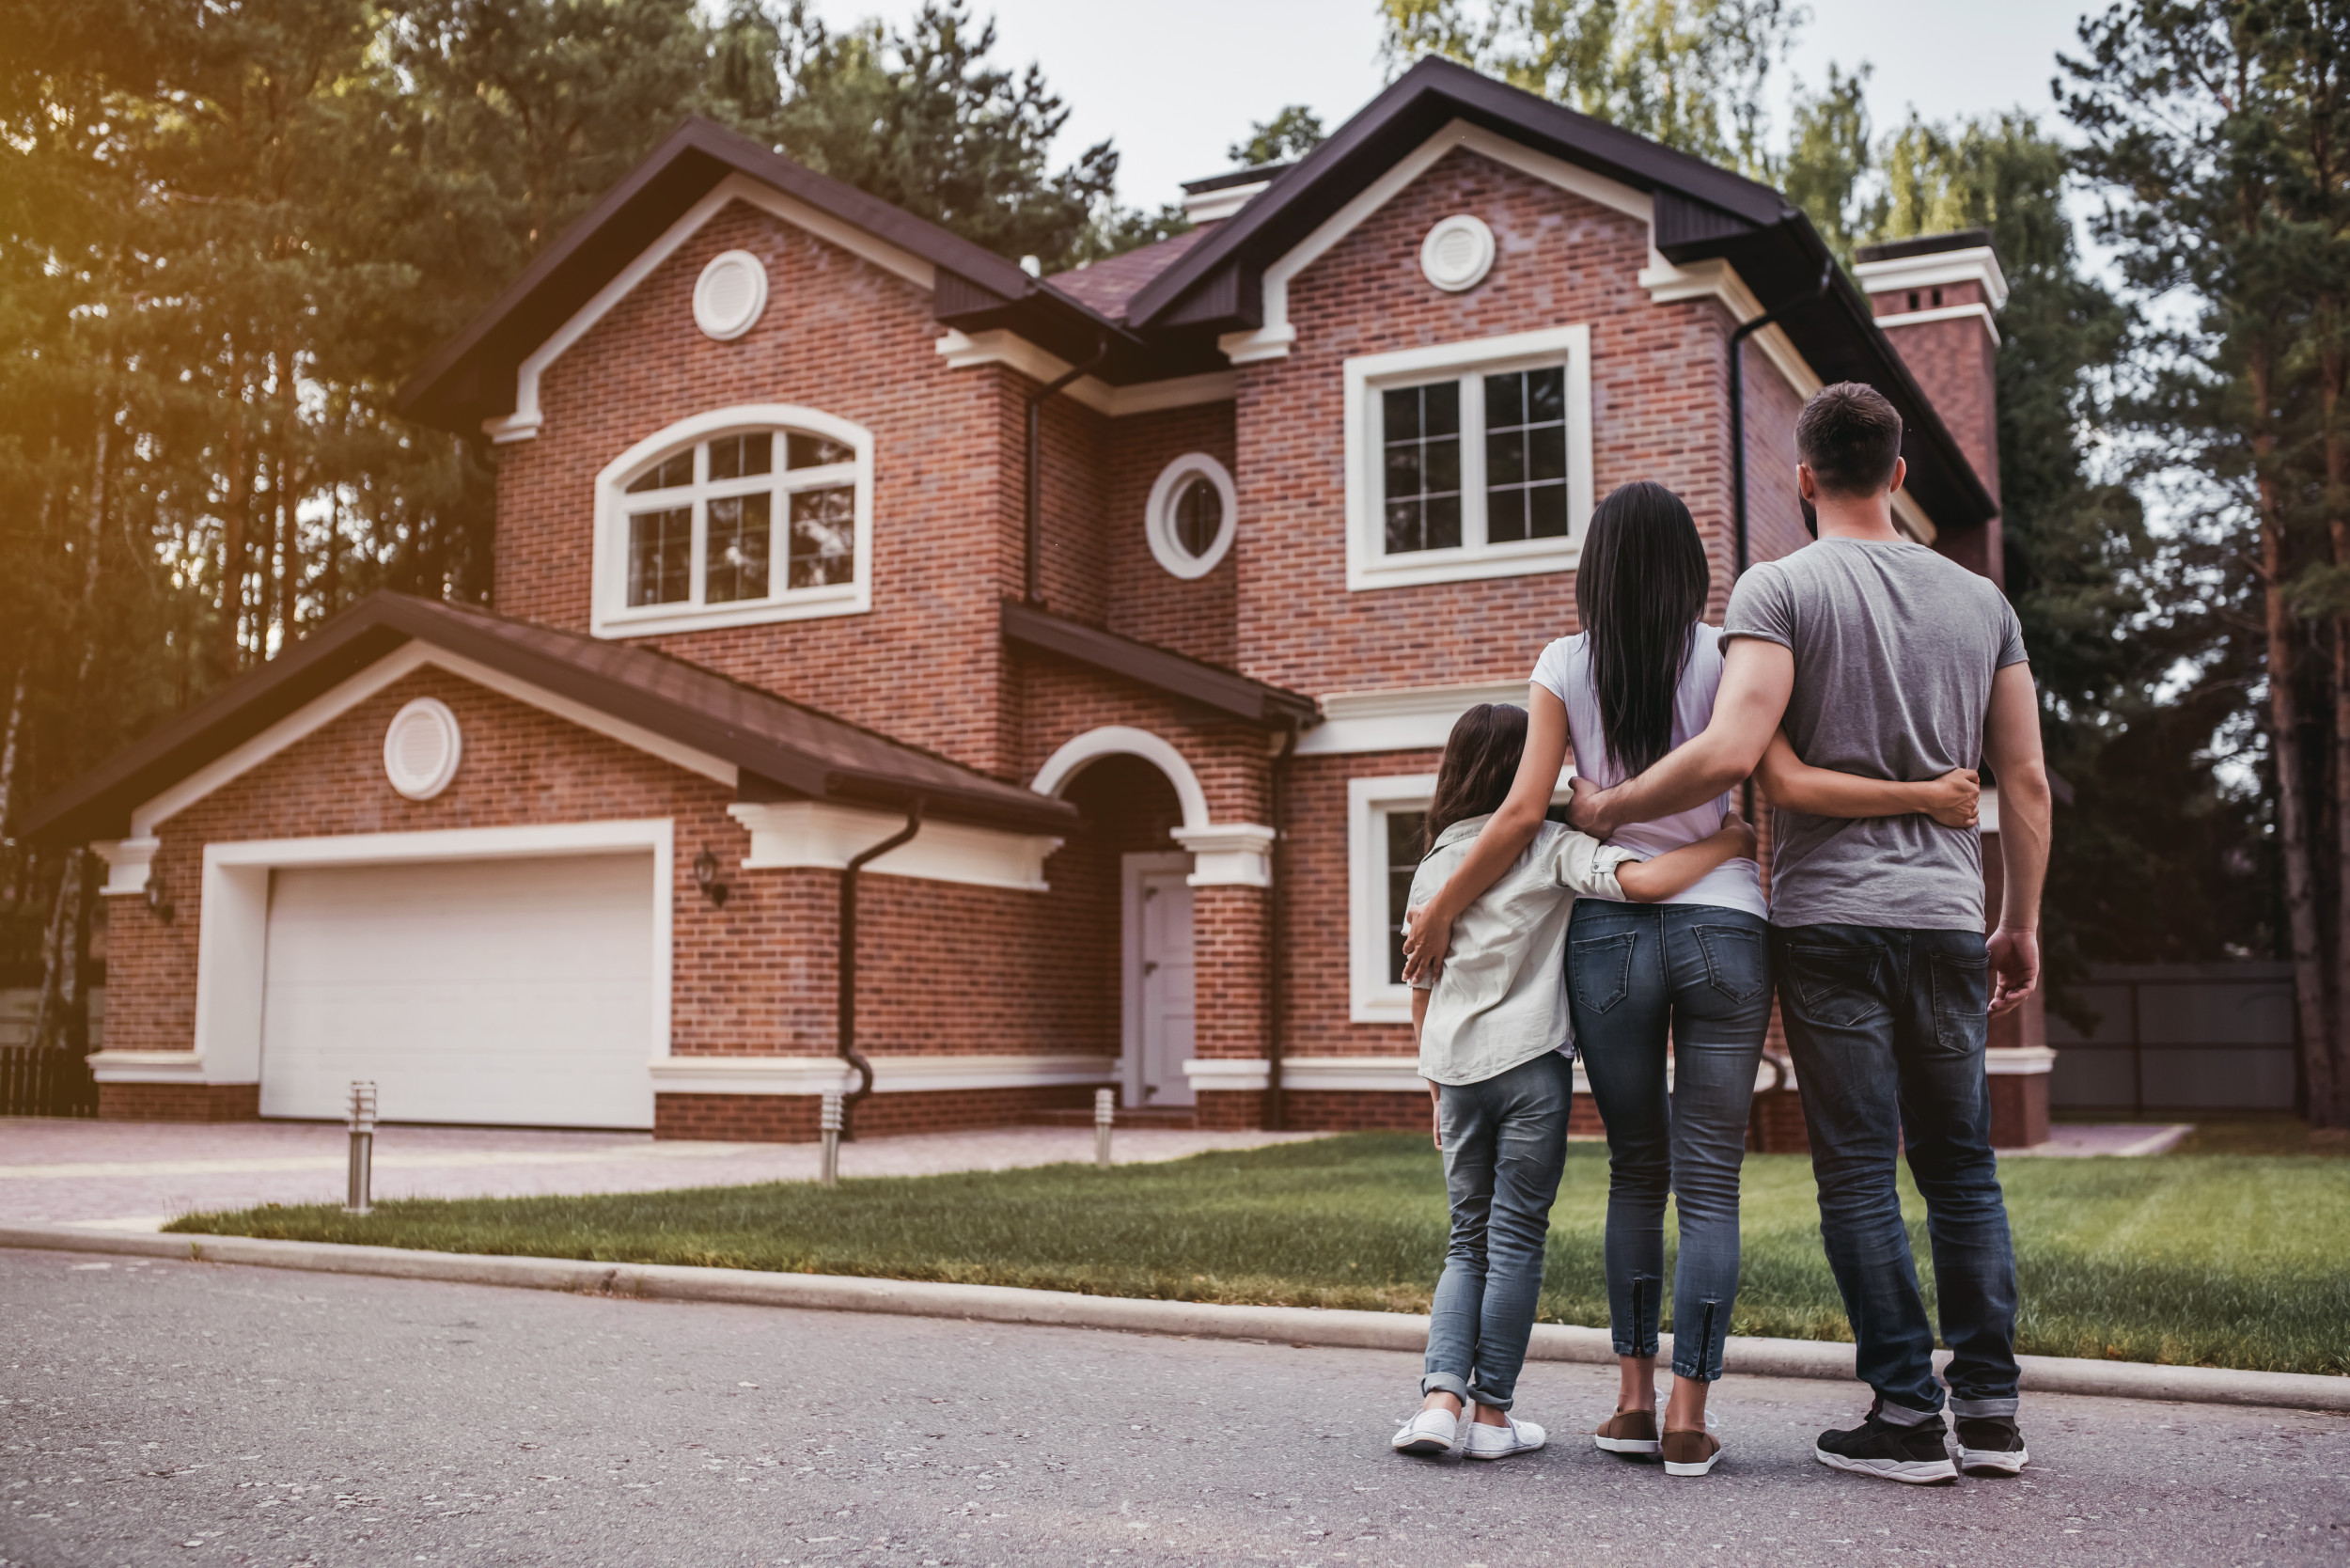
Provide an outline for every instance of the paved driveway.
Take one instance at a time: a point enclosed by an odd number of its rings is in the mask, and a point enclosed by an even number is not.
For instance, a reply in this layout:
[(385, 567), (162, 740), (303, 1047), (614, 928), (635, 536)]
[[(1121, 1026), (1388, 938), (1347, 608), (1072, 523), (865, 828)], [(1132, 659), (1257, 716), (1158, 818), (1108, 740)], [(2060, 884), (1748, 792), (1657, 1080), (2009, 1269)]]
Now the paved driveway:
[[(54, 1221), (152, 1230), (180, 1213), (279, 1203), (341, 1202), (347, 1187), (348, 1134), (339, 1124), (258, 1122), (195, 1125), (0, 1117), (0, 1221)], [(819, 1167), (816, 1145), (657, 1141), (646, 1135), (494, 1129), (386, 1126), (376, 1135), (373, 1192), (377, 1198), (513, 1196), (628, 1191), (813, 1179)], [(844, 1175), (905, 1175), (1031, 1166), (1095, 1157), (1090, 1128), (1019, 1128), (877, 1138), (844, 1146), (840, 1162)], [(1120, 1162), (1176, 1159), (1206, 1150), (1253, 1147), (1319, 1135), (1137, 1129), (1117, 1132), (1113, 1152)]]
[(144, 1568), (156, 1564), (889, 1565), (1271, 1563), (1295, 1568), (1587, 1563), (1964, 1564), (1976, 1568), (2342, 1563), (2350, 1560), (2350, 1419), (2294, 1413), (2046, 1396), (2026, 1405), (2034, 1466), (2024, 1479), (1915, 1490), (1825, 1470), (1809, 1456), (1812, 1433), (1857, 1413), (1854, 1386), (1760, 1378), (1724, 1385), (1729, 1457), (1710, 1479), (1668, 1482), (1657, 1467), (1598, 1454), (1574, 1430), (1605, 1415), (1614, 1381), (1607, 1370), (1546, 1362), (1529, 1370), (1520, 1409), (1559, 1434), (1551, 1450), (1491, 1466), (1402, 1460), (1385, 1449), (1391, 1427), (1415, 1402), (1416, 1356), (680, 1303), (26, 1252), (0, 1252), (0, 1564), (8, 1568)]

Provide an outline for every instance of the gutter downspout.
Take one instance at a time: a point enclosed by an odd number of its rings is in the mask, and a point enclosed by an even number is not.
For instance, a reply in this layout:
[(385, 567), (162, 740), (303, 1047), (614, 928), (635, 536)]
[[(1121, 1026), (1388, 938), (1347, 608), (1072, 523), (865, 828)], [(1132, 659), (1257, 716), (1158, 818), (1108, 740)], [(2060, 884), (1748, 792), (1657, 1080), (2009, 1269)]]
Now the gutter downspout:
[(1268, 1130), (1286, 1130), (1284, 1074), (1285, 1048), (1281, 955), (1286, 951), (1282, 928), (1286, 912), (1283, 855), (1287, 776), (1302, 732), (1303, 723), (1292, 715), (1281, 746), (1271, 763), (1269, 815), (1275, 835), (1269, 852), (1272, 885), (1268, 907), (1266, 993), (1267, 1004), (1266, 1028), (1268, 1088), (1263, 1122)]
[(1041, 516), (1042, 495), (1041, 457), (1041, 405), (1098, 367), (1108, 357), (1111, 345), (1107, 333), (1101, 336), (1093, 357), (1026, 396), (1026, 434), (1024, 601), (1028, 604), (1041, 606)]
[(871, 1063), (855, 1047), (855, 1017), (857, 968), (857, 892), (859, 872), (867, 863), (912, 840), (921, 828), (925, 804), (923, 797), (916, 795), (909, 806), (906, 823), (899, 832), (852, 856), (843, 868), (840, 880), (837, 966), (837, 1054), (859, 1074), (859, 1086), (843, 1096), (841, 1139), (854, 1141), (854, 1114), (856, 1105), (872, 1092), (874, 1074)]

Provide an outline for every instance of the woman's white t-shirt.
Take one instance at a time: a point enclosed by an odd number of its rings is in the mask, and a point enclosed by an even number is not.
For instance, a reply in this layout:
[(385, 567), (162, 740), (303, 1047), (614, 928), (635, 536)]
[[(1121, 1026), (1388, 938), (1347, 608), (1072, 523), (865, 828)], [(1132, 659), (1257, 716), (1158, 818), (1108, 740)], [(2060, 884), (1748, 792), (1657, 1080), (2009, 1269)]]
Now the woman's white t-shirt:
[[(1530, 679), (1559, 698), (1567, 713), (1574, 772), (1606, 788), (1622, 782), (1626, 776), (1608, 754), (1590, 665), (1588, 634), (1579, 634), (1550, 642), (1539, 658)], [(1670, 743), (1676, 748), (1704, 729), (1710, 721), (1723, 669), (1722, 638), (1718, 629), (1700, 622), (1694, 628), (1690, 655), (1676, 692)], [(1730, 793), (1716, 801), (1656, 820), (1625, 825), (1608, 839), (1650, 857), (1695, 842), (1715, 833), (1732, 806)], [(1767, 919), (1768, 910), (1755, 860), (1731, 859), (1668, 902), (1704, 904), (1739, 909)]]

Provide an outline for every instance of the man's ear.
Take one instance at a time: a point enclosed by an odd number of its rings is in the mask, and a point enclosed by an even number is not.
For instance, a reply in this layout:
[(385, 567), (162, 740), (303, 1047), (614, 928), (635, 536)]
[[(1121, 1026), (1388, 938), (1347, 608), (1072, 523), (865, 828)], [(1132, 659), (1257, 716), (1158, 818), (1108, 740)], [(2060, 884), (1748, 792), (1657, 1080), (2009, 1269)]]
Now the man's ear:
[(1897, 493), (1903, 488), (1906, 474), (1906, 460), (1897, 456), (1895, 467), (1892, 471), (1888, 494)]
[(1799, 495), (1807, 503), (1817, 502), (1818, 485), (1815, 474), (1807, 463), (1798, 463), (1797, 476)]

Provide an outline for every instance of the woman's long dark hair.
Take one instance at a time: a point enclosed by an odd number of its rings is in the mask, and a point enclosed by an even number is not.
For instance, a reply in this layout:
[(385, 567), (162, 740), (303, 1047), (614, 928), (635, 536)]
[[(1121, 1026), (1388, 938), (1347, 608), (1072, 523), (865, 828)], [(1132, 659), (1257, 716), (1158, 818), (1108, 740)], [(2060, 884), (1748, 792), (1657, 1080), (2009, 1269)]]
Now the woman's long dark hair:
[(1653, 481), (1637, 481), (1619, 487), (1595, 508), (1583, 545), (1574, 582), (1577, 616), (1589, 635), (1590, 667), (1606, 746), (1614, 764), (1630, 777), (1654, 764), (1669, 750), (1677, 688), (1691, 653), (1694, 625), (1702, 615), (1710, 584), (1710, 567), (1693, 517), (1678, 494)]
[(1478, 704), (1464, 712), (1451, 729), (1441, 760), (1434, 792), (1423, 821), (1421, 852), (1424, 857), (1446, 828), (1463, 820), (1496, 811), (1507, 798), (1522, 758), (1528, 731), (1528, 714), (1523, 709), (1508, 704)]

